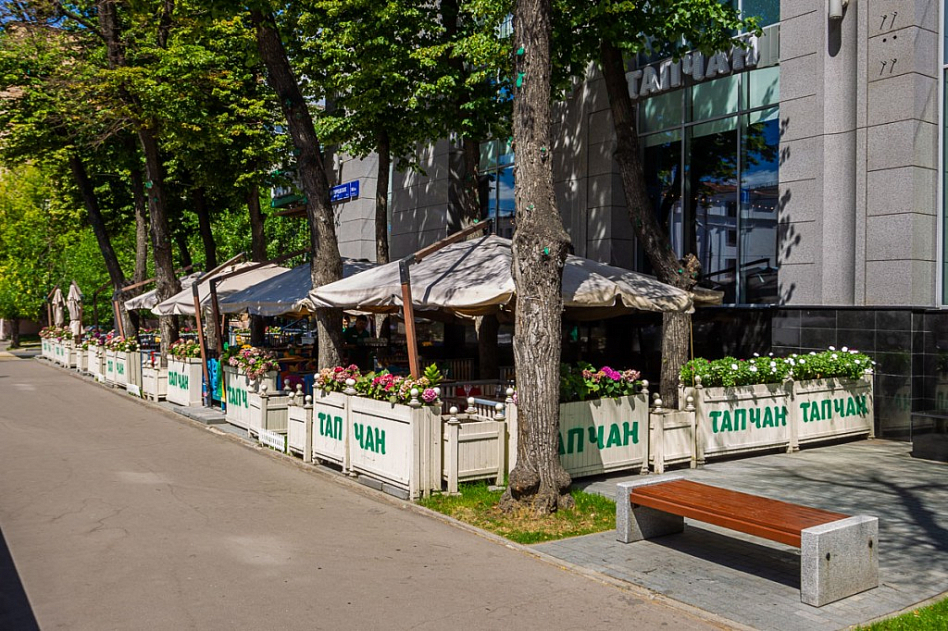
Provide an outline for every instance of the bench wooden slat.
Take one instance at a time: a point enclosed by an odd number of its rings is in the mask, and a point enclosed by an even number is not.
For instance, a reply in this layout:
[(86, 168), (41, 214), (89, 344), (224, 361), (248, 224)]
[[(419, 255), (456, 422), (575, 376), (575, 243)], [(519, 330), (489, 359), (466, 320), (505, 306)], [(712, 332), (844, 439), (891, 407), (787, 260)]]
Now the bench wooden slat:
[(641, 486), (632, 490), (630, 501), (635, 504), (720, 526), (800, 548), (801, 531), (807, 528), (847, 518), (847, 515), (715, 487), (687, 480), (675, 480), (667, 482)]

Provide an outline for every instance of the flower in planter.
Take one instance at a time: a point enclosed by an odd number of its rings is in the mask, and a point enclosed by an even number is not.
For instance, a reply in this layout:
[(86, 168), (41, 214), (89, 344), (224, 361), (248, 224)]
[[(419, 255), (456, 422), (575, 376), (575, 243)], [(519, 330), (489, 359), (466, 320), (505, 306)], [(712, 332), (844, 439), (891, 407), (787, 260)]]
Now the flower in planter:
[(775, 383), (779, 383), (790, 377), (796, 380), (805, 380), (836, 377), (851, 379), (859, 379), (873, 363), (868, 356), (855, 352), (840, 353), (832, 349), (821, 353), (813, 352), (804, 356), (793, 354), (786, 358), (775, 358), (771, 354), (766, 357), (754, 357), (745, 361), (727, 357), (712, 361), (702, 358), (697, 358), (686, 363), (680, 371), (681, 382), (687, 386), (695, 384), (699, 376), (704, 387), (731, 387)]
[(196, 358), (200, 356), (201, 352), (200, 345), (196, 340), (180, 338), (169, 347), (169, 353), (174, 357), (178, 359)]
[(228, 359), (228, 364), (236, 367), (242, 370), (252, 379), (256, 379), (278, 368), (278, 363), (275, 355), (263, 349), (247, 345), (243, 345), (238, 352)]
[(581, 363), (574, 367), (567, 364), (561, 364), (560, 397), (560, 402), (580, 401), (595, 398), (613, 398), (635, 394), (640, 376), (638, 371), (632, 370), (618, 371), (607, 366), (597, 369), (587, 363)]

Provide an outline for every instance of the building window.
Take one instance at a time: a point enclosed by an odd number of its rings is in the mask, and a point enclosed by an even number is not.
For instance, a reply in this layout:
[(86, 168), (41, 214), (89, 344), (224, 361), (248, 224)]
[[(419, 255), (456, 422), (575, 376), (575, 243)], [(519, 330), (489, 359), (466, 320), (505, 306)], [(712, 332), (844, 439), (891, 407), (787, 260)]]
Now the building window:
[(478, 186), (482, 213), (482, 218), (494, 219), (494, 233), (501, 237), (512, 239), (515, 221), (514, 172), (514, 154), (509, 142), (501, 140), (495, 140), (481, 144), (480, 170)]
[[(726, 303), (778, 303), (776, 267), (779, 127), (779, 69), (772, 66), (709, 81), (646, 100), (639, 107), (647, 185), (650, 197), (677, 254), (696, 253), (702, 265), (702, 284), (724, 291)], [(647, 270), (645, 262), (640, 259), (640, 267)]]

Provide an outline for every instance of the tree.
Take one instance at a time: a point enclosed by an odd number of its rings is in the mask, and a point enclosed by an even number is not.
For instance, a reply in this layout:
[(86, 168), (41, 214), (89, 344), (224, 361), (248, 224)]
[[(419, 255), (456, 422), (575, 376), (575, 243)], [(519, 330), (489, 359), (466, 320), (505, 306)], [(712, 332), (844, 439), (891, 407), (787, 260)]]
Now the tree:
[[(679, 58), (692, 49), (708, 54), (729, 49), (736, 43), (731, 36), (736, 30), (756, 30), (756, 20), (741, 20), (735, 8), (715, 0), (661, 0), (648, 3), (623, 3), (601, 2), (587, 5), (561, 4), (562, 26), (559, 32), (568, 54), (560, 59), (561, 74), (585, 74), (587, 61), (598, 62), (604, 77), (617, 141), (615, 155), (620, 171), (631, 223), (637, 238), (659, 280), (687, 291), (693, 291), (700, 275), (700, 264), (694, 252), (687, 252), (681, 260), (674, 254), (668, 234), (656, 215), (648, 195), (638, 136), (636, 107), (631, 101), (626, 75), (626, 59), (639, 53), (662, 54)], [(680, 367), (687, 361), (691, 316), (685, 313), (664, 313), (663, 318), (661, 392), (663, 400), (670, 405), (676, 405)]]
[[(87, 117), (77, 115), (87, 103), (85, 86), (95, 70), (80, 43), (69, 34), (44, 24), (45, 15), (41, 9), (12, 13), (3, 29), (0, 56), (5, 107), (0, 115), (0, 121), (7, 132), (0, 148), (6, 162), (21, 162), (30, 159), (68, 167), (87, 212), (87, 219), (96, 237), (114, 291), (120, 294), (125, 284), (125, 276), (114, 249), (94, 180), (89, 176), (87, 164), (92, 161), (115, 165), (114, 150), (118, 140), (108, 132), (108, 117), (94, 108)], [(133, 326), (122, 308), (126, 328)]]
[[(309, 105), (292, 70), (274, 15), (255, 7), (251, 12), (259, 53), (267, 70), (267, 82), (276, 94), (284, 114), (293, 144), (302, 189), (307, 199), (306, 208), (313, 255), (310, 262), (312, 283), (315, 288), (342, 278), (342, 265), (335, 232), (333, 212), (330, 199), (330, 191), (320, 142)], [(320, 366), (332, 366), (341, 363), (342, 335), (341, 328), (342, 312), (337, 309), (317, 309), (318, 359)]]
[(54, 284), (66, 284), (64, 269), (64, 252), (75, 238), (79, 225), (78, 213), (51, 196), (53, 192), (49, 174), (34, 166), (21, 165), (0, 174), (0, 316), (13, 322), (13, 344), (18, 346), (19, 336), (17, 325), (19, 319), (37, 319), (46, 300), (46, 296)]
[(512, 270), (517, 298), (515, 321), (514, 353), (518, 379), (519, 412), (517, 461), (500, 504), (507, 510), (526, 505), (541, 515), (572, 506), (572, 498), (569, 494), (570, 476), (561, 465), (558, 454), (560, 357), (561, 353), (562, 275), (569, 247), (569, 239), (563, 227), (554, 196), (551, 153), (551, 92), (552, 70), (551, 49), (553, 11), (550, 0), (517, 0), (514, 16), (515, 73), (513, 130), (518, 169), (515, 188), (518, 219), (512, 246)]

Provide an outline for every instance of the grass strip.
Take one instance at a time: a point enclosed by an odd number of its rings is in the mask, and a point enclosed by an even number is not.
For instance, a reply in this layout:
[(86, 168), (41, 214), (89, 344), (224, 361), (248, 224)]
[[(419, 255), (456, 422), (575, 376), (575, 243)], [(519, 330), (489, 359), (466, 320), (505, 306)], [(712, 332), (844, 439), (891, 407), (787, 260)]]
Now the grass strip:
[(862, 631), (943, 631), (948, 629), (948, 598), (932, 605), (912, 611), (894, 618), (885, 620), (866, 626), (857, 627)]
[(611, 499), (577, 490), (570, 491), (577, 505), (572, 509), (559, 511), (549, 516), (538, 517), (532, 511), (524, 510), (509, 514), (503, 512), (497, 507), (503, 491), (490, 489), (485, 481), (460, 485), (460, 495), (436, 495), (418, 502), (428, 508), (522, 544), (533, 544), (611, 530), (615, 529), (615, 503)]

